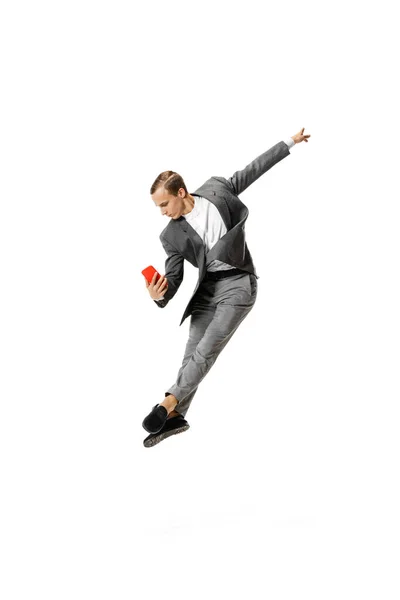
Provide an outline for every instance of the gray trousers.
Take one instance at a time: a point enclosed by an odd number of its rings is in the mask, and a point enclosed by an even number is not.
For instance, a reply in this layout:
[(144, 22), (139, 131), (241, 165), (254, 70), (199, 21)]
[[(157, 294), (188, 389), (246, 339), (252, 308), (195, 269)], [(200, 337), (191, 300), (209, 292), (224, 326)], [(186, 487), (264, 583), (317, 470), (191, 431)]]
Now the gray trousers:
[(214, 281), (206, 279), (202, 281), (193, 299), (193, 311), (190, 318), (189, 336), (182, 363), (175, 382), (164, 395), (172, 394), (179, 400), (174, 410), (185, 416), (200, 383), (212, 367), (220, 353), (244, 319), (253, 307), (256, 299), (258, 286), (256, 275), (244, 273)]

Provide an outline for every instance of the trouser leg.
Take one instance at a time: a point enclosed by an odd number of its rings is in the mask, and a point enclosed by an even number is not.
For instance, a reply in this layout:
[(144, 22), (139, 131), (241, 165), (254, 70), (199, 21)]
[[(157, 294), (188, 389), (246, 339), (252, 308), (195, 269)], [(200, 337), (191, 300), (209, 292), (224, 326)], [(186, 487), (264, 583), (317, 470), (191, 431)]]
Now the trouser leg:
[(199, 386), (195, 385), (186, 395), (184, 404), (180, 401), (183, 391), (177, 383), (182, 381), (182, 374), (187, 364), (191, 358), (198, 344), (202, 338), (214, 315), (215, 311), (215, 307), (211, 305), (196, 305), (193, 309), (190, 319), (189, 335), (184, 354), (183, 360), (176, 379), (176, 384), (170, 387), (168, 392), (165, 393), (166, 396), (172, 394), (176, 396), (178, 400), (178, 404), (174, 410), (185, 416), (188, 408)]
[(220, 353), (254, 305), (257, 292), (257, 281), (253, 275), (249, 281), (249, 275), (243, 275), (234, 281), (222, 280), (214, 284), (215, 288), (212, 296), (213, 302), (209, 301), (210, 295), (204, 294), (198, 304), (195, 303), (191, 317), (189, 336), (185, 351), (184, 358), (175, 383), (169, 388), (167, 393), (173, 394), (179, 401), (174, 410), (185, 416), (199, 384), (212, 367)]

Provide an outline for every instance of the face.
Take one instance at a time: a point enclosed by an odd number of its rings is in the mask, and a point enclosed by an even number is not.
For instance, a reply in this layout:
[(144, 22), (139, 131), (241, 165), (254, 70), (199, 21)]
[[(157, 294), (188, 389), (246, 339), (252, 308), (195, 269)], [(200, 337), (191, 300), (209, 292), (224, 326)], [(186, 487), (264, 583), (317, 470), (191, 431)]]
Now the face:
[(185, 196), (185, 190), (181, 187), (178, 192), (178, 196), (174, 196), (166, 191), (163, 187), (159, 187), (156, 191), (151, 197), (156, 206), (160, 208), (162, 214), (174, 219), (178, 218), (182, 215), (184, 208), (184, 203), (183, 199)]

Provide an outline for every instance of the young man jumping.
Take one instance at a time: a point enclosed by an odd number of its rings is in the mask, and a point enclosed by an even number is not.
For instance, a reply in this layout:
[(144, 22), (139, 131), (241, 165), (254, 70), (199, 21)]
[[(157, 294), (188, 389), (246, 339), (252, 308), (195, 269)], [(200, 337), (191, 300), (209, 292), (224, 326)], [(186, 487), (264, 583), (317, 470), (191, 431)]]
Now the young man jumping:
[(156, 272), (150, 284), (146, 280), (146, 286), (151, 298), (159, 307), (164, 308), (176, 293), (183, 280), (185, 259), (200, 270), (197, 285), (183, 315), (180, 325), (190, 315), (189, 335), (181, 367), (173, 384), (166, 390), (164, 400), (155, 406), (143, 421), (142, 425), (149, 434), (143, 442), (145, 447), (153, 446), (171, 435), (185, 431), (190, 427), (185, 417), (199, 385), (211, 368), (222, 350), (253, 307), (257, 297), (258, 277), (245, 238), (245, 222), (248, 216), (248, 210), (238, 197), (247, 188), (274, 165), (290, 154), (290, 148), (301, 141), (308, 142), (309, 135), (304, 135), (303, 127), (300, 132), (285, 141), (281, 141), (255, 159), (242, 170), (236, 172), (228, 179), (213, 176), (194, 192), (189, 193), (181, 176), (173, 171), (165, 171), (158, 176), (151, 187), (150, 194), (155, 205), (160, 208), (162, 213), (171, 219), (160, 235), (160, 239), (166, 253), (165, 274), (156, 281)]

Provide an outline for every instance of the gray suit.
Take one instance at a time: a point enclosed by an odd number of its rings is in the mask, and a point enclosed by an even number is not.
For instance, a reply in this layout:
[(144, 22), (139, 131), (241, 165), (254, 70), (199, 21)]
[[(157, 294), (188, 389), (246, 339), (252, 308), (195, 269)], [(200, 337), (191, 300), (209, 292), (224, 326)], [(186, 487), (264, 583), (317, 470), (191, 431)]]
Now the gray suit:
[[(176, 381), (164, 395), (174, 394), (178, 400), (175, 410), (185, 416), (198, 385), (210, 369), (221, 351), (253, 306), (257, 295), (257, 276), (245, 238), (245, 222), (248, 216), (248, 209), (237, 196), (278, 162), (290, 154), (287, 144), (281, 141), (255, 159), (241, 171), (237, 171), (228, 179), (213, 176), (191, 195), (204, 197), (216, 206), (227, 228), (226, 234), (207, 252), (201, 238), (184, 217), (170, 221), (159, 237), (167, 254), (165, 265), (165, 276), (168, 281), (168, 289), (161, 301), (155, 301), (162, 309), (173, 298), (182, 282), (184, 269), (184, 258), (200, 270), (196, 287), (182, 317), (180, 324), (191, 314), (189, 337), (183, 361)], [(216, 259), (241, 270), (232, 276), (217, 280), (209, 279), (211, 275), (207, 273), (207, 265)]]

